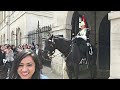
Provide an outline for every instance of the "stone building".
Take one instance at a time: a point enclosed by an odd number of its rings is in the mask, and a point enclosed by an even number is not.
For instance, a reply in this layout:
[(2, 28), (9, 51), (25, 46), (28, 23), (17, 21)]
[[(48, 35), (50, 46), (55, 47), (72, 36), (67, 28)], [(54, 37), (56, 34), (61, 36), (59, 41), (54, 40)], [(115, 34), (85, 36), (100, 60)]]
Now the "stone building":
[[(87, 20), (88, 26), (89, 27), (91, 31), (90, 32), (90, 39), (91, 43), (97, 47), (97, 63), (98, 73), (100, 78), (108, 78), (110, 73), (109, 71), (110, 67), (110, 21), (108, 19), (108, 13), (110, 13), (110, 11), (59, 11), (54, 13), (54, 19), (55, 19), (52, 30), (54, 35), (60, 34), (58, 35), (63, 35), (64, 38), (71, 39), (72, 37), (78, 33), (79, 25), (79, 18), (82, 14), (83, 15), (85, 16)], [(60, 61), (59, 59), (55, 58), (53, 58), (53, 62), (51, 62), (56, 64), (54, 64), (54, 68), (57, 69), (57, 72), (63, 74), (63, 71), (60, 72), (61, 68), (60, 65), (57, 65), (56, 62), (59, 60), (60, 63)], [(61, 63), (64, 62), (64, 59), (63, 59), (60, 54), (59, 58), (61, 58)], [(62, 67), (65, 64), (61, 64)]]
[[(119, 63), (119, 51), (119, 25), (120, 11), (38, 11), (12, 11), (6, 11), (6, 14), (5, 11), (1, 14), (0, 12), (0, 15), (7, 16), (5, 15), (9, 15), (5, 18), (4, 16), (4, 18), (0, 16), (0, 23), (1, 21), (0, 28), (0, 44), (10, 43), (11, 44), (16, 44), (16, 41), (20, 44), (28, 43), (28, 32), (31, 31), (36, 30), (38, 19), (40, 23), (40, 26), (44, 26), (47, 25), (52, 24), (52, 29), (51, 34), (56, 35), (63, 35), (63, 37), (70, 40), (73, 37), (77, 34), (79, 27), (79, 17), (83, 14), (86, 18), (90, 32), (90, 39), (91, 43), (97, 47), (97, 64), (98, 74), (99, 74), (101, 78), (120, 78)], [(57, 57), (53, 57), (51, 65), (52, 65), (52, 69), (57, 73), (63, 75), (63, 78), (67, 78), (62, 67), (63, 67), (65, 63), (64, 61), (64, 57), (62, 57), (60, 52), (57, 49), (56, 51)], [(19, 38), (18, 42), (16, 39)], [(18, 34), (16, 38), (16, 33)]]
[(110, 77), (108, 78), (113, 79), (120, 79), (120, 68), (119, 70), (120, 66), (120, 59), (119, 61), (120, 57), (120, 41), (119, 37), (120, 31), (119, 32), (120, 24), (120, 11), (111, 11), (108, 15), (109, 18), (108, 18), (110, 21)]
[(33, 39), (32, 37), (30, 41), (28, 38), (29, 32), (34, 31), (36, 31), (38, 27), (38, 20), (39, 22), (40, 27), (41, 27), (52, 24), (53, 15), (52, 12), (48, 11), (49, 12), (43, 11), (1, 11), (1, 15), (0, 18), (1, 16), (0, 31), (0, 44), (13, 44), (17, 46), (19, 45), (28, 44), (32, 43), (33, 40), (35, 43), (38, 43), (38, 38), (33, 37)]

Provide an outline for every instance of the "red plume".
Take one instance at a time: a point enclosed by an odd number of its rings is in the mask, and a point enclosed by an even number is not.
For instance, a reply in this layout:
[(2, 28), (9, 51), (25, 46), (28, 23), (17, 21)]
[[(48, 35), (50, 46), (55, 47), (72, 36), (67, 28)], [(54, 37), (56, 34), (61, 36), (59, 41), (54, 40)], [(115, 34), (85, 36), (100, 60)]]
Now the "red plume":
[(87, 28), (87, 24), (86, 19), (84, 15), (82, 15), (82, 21), (84, 21), (85, 25), (86, 29)]

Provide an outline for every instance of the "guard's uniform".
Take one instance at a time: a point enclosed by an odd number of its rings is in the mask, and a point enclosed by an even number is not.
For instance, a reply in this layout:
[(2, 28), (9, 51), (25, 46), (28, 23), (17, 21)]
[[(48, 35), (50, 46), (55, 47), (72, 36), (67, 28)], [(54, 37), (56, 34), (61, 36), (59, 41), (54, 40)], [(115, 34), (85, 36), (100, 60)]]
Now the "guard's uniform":
[(86, 54), (86, 53), (88, 50), (89, 49), (88, 46), (90, 44), (89, 41), (89, 29), (88, 29), (86, 24), (86, 20), (84, 16), (82, 16), (82, 20), (80, 24), (81, 25), (81, 29), (75, 37), (75, 40), (74, 40), (77, 44), (79, 46), (80, 50), (81, 51)]
[(87, 34), (88, 28), (83, 28), (85, 29), (80, 30), (76, 36), (76, 38), (81, 38), (85, 40), (86, 42), (88, 38), (86, 34)]

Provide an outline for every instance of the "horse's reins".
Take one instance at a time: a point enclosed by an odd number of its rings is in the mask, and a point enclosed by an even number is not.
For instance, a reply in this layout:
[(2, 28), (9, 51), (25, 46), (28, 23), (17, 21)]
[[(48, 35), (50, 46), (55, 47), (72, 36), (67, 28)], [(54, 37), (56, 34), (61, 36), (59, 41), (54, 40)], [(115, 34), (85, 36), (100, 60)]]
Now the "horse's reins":
[[(67, 50), (64, 50), (63, 53), (69, 49), (71, 47), (71, 43), (68, 48), (67, 49)], [(59, 54), (54, 55), (54, 57), (61, 54), (62, 53), (57, 53)], [(66, 56), (67, 57), (68, 57), (70, 53)], [(71, 52), (71, 51), (70, 50), (70, 52)]]
[[(51, 61), (45, 58), (44, 57), (42, 54), (42, 58), (47, 61)], [(47, 50), (41, 50), (44, 52), (45, 51), (49, 51)]]
[[(54, 58), (56, 56), (60, 55), (62, 53), (59, 53), (55, 55), (50, 55), (53, 56), (52, 58)], [(71, 47), (71, 43), (68, 48), (68, 49), (67, 48), (64, 52), (63, 50), (63, 53), (69, 49)], [(67, 58), (71, 52), (71, 49), (69, 53), (66, 57)], [(55, 44), (55, 42), (51, 42), (55, 45), (53, 46), (57, 46)], [(42, 50), (45, 51), (50, 52), (47, 50)], [(54, 50), (54, 52), (55, 52), (55, 51)]]

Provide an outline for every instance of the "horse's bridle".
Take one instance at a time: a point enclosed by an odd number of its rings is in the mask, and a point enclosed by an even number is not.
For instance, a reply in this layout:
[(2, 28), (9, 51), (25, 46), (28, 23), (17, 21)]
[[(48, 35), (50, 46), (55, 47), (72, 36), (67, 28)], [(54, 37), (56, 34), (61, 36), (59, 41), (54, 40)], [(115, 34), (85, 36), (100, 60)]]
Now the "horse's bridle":
[[(58, 55), (62, 53), (60, 53), (56, 55), (52, 55), (55, 53), (55, 49), (52, 54), (48, 54), (51, 52), (48, 50), (44, 50), (42, 51), (47, 51), (47, 54), (49, 58), (53, 58)], [(56, 48), (55, 42), (53, 37), (53, 42), (52, 40), (48, 40), (53, 43), (51, 44), (55, 47), (53, 48)], [(64, 50), (64, 53), (66, 51), (72, 46), (73, 42), (72, 42), (67, 49)], [(66, 58), (70, 55), (71, 51), (70, 49), (70, 51), (66, 57)]]
[[(56, 57), (53, 55), (55, 53), (55, 49), (51, 52), (48, 50), (43, 50), (43, 52), (46, 52), (48, 57), (51, 59), (52, 58), (54, 58), (52, 56)], [(54, 41), (50, 40), (48, 41), (52, 43), (50, 46), (52, 45), (53, 48), (56, 48), (55, 41), (53, 40)], [(45, 59), (44, 56), (43, 58)]]
[[(47, 59), (46, 59), (43, 54), (42, 57), (42, 58), (47, 61), (51, 61)], [(45, 51), (49, 51), (47, 50), (41, 50), (44, 52)], [(48, 57), (51, 59), (49, 56)]]

